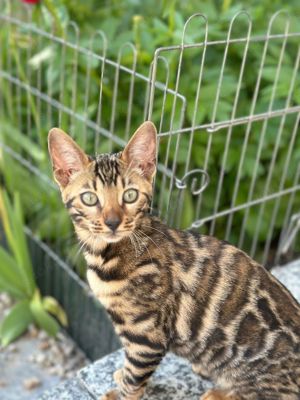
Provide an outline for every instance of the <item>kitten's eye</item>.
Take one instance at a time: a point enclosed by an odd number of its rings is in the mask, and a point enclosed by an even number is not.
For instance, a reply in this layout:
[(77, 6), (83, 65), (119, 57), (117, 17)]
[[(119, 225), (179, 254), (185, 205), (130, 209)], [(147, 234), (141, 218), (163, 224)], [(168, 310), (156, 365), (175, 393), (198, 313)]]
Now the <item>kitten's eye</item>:
[(135, 189), (127, 189), (123, 194), (123, 201), (126, 203), (132, 203), (136, 201), (138, 197), (138, 191)]
[(81, 199), (84, 204), (88, 206), (93, 206), (97, 204), (98, 202), (98, 198), (96, 194), (92, 192), (86, 192), (81, 194)]

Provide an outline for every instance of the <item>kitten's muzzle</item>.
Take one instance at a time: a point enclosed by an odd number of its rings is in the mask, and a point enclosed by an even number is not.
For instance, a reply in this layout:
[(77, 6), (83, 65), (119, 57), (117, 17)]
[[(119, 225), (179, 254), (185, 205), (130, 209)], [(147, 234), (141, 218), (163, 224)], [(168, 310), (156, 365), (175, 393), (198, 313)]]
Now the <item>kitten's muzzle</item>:
[(121, 219), (118, 217), (112, 217), (110, 218), (106, 218), (104, 221), (105, 225), (110, 228), (110, 229), (114, 234), (115, 232), (120, 224), (121, 224)]

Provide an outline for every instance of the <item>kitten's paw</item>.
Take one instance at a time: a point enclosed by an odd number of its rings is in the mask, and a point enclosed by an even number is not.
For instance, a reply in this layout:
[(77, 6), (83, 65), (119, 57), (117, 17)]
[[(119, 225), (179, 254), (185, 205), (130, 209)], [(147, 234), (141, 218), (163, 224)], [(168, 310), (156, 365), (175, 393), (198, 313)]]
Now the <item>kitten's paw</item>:
[(122, 369), (123, 368), (119, 369), (116, 371), (115, 372), (113, 376), (114, 380), (117, 385), (121, 385), (120, 384), (122, 380), (123, 374)]
[(118, 390), (116, 389), (114, 389), (108, 392), (99, 399), (101, 400), (118, 400), (120, 399)]
[(204, 379), (209, 379), (209, 377), (206, 372), (204, 368), (203, 369), (202, 365), (196, 364), (192, 364), (192, 369), (194, 373), (198, 375)]
[(208, 391), (203, 395), (201, 396), (200, 400), (240, 400), (239, 397), (237, 397), (221, 390), (218, 390), (212, 389)]

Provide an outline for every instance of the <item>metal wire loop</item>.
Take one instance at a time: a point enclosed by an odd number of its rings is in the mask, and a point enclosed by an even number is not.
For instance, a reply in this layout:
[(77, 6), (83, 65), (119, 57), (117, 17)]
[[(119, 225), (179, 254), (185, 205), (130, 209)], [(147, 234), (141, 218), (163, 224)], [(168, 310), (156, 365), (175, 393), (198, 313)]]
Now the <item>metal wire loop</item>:
[[(104, 32), (96, 31), (90, 39), (82, 35), (75, 22), (64, 23), (59, 30), (54, 22), (45, 29), (42, 20), (31, 22), (30, 7), (20, 14), (14, 6), (20, 0), (0, 0), (0, 20), (7, 31), (7, 40), (2, 41), (0, 59), (0, 111), (19, 133), (28, 135), (29, 140), (36, 141), (44, 148), (46, 142), (43, 132), (57, 124), (64, 126), (90, 151), (115, 151), (125, 146), (131, 132), (145, 119), (152, 119), (158, 129), (158, 162), (153, 203), (159, 214), (171, 227), (191, 226), (229, 241), (248, 252), (260, 262), (277, 263), (281, 254), (286, 251), (298, 251), (296, 237), (299, 232), (299, 214), (300, 174), (297, 152), (300, 122), (300, 107), (296, 97), (300, 63), (300, 32), (286, 11), (279, 11), (272, 17), (264, 31), (256, 31), (249, 14), (244, 11), (237, 12), (217, 36), (204, 14), (193, 14), (184, 25), (182, 34), (173, 45), (156, 48), (146, 64), (138, 56), (136, 48), (130, 43), (125, 43), (118, 50), (111, 48)], [(35, 158), (24, 150), (24, 159), (3, 141), (0, 147), (11, 158), (48, 185), (53, 185)], [(187, 210), (185, 190), (195, 196), (192, 206)], [(201, 169), (192, 169), (195, 154), (201, 159)], [(19, 36), (26, 40), (27, 46), (15, 42)], [(33, 68), (32, 57), (38, 57), (37, 67)], [(61, 245), (58, 239), (55, 245), (59, 249)], [(254, 215), (256, 223), (249, 224)]]
[(200, 188), (196, 188), (198, 181), (197, 177), (193, 177), (191, 181), (191, 187), (190, 185), (191, 192), (194, 196), (198, 195), (204, 191), (208, 185), (210, 181), (209, 175), (205, 170), (201, 169), (195, 169), (188, 172), (180, 179), (176, 178), (175, 180), (175, 184), (178, 189), (182, 190), (187, 188), (187, 179), (194, 175), (199, 175), (199, 181), (204, 175), (204, 181), (201, 187)]

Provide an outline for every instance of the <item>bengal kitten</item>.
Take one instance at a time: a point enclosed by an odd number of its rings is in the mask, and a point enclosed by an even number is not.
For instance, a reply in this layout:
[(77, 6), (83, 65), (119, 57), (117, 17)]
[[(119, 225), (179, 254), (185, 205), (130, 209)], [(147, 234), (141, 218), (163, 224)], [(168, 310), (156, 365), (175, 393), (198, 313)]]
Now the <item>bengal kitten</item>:
[(126, 359), (124, 367), (113, 375), (119, 388), (104, 395), (102, 399), (138, 400), (142, 397), (148, 380), (168, 350), (189, 359), (195, 372), (214, 381), (219, 389), (210, 390), (202, 396), (201, 400), (295, 400), (300, 399), (300, 307), (290, 293), (274, 277), (242, 251), (226, 242), (212, 237), (170, 228), (148, 212), (153, 191), (152, 184), (156, 169), (156, 130), (152, 122), (145, 122), (138, 129), (122, 152), (115, 154), (104, 154), (89, 158), (67, 134), (56, 127), (49, 132), (49, 149), (52, 160), (55, 179), (60, 187), (63, 201), (70, 213), (88, 265), (87, 277), (91, 288), (108, 312), (125, 348)]

